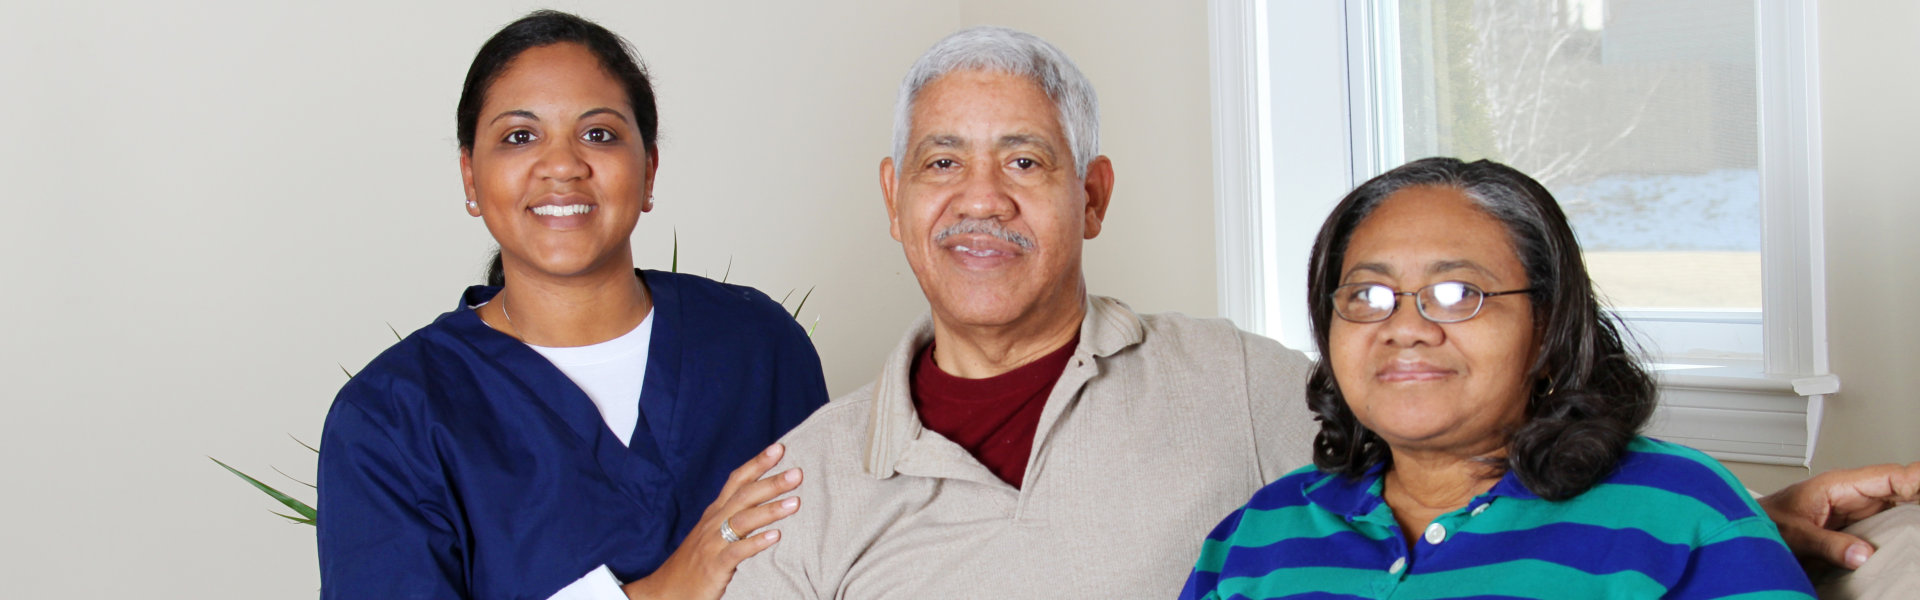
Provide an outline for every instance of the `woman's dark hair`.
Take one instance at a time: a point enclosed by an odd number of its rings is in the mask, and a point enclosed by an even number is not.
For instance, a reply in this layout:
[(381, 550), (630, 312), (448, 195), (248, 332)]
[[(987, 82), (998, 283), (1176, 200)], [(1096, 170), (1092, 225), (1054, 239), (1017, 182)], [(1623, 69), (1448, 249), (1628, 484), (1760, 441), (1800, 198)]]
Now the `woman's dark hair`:
[(485, 285), (498, 287), (504, 286), (505, 280), (503, 259), (501, 250), (496, 246), (492, 251), (486, 272), (484, 276), (485, 281)]
[(550, 10), (538, 10), (507, 25), (482, 45), (469, 68), (456, 109), (457, 138), (462, 151), (471, 151), (474, 145), (478, 119), (488, 89), (520, 54), (530, 49), (560, 43), (578, 43), (595, 55), (606, 72), (620, 81), (626, 93), (645, 147), (650, 153), (654, 151), (658, 127), (657, 107), (647, 71), (624, 39), (602, 26), (572, 14)]
[[(457, 139), (462, 152), (471, 152), (475, 144), (478, 119), (488, 89), (520, 54), (530, 49), (560, 43), (578, 43), (595, 55), (606, 72), (620, 81), (625, 91), (645, 148), (650, 155), (655, 152), (658, 129), (658, 112), (648, 73), (624, 39), (602, 26), (572, 14), (550, 10), (538, 10), (509, 24), (482, 45), (469, 68), (456, 109)], [(496, 249), (488, 270), (487, 281), (489, 285), (503, 285), (502, 259)]]
[[(1640, 368), (1615, 322), (1601, 310), (1571, 227), (1552, 195), (1537, 181), (1505, 165), (1483, 160), (1469, 163), (1447, 157), (1417, 160), (1371, 179), (1348, 194), (1331, 213), (1315, 240), (1309, 264), (1308, 298), (1314, 337), (1323, 352), (1328, 346), (1333, 314), (1332, 293), (1341, 281), (1345, 250), (1354, 231), (1384, 200), (1406, 187), (1433, 186), (1458, 189), (1503, 225), (1527, 275), (1536, 338), (1541, 344), (1529, 373), (1534, 383), (1525, 413), (1526, 421), (1510, 434), (1505, 464), (1532, 493), (1554, 501), (1580, 495), (1614, 470), (1630, 441), (1651, 417), (1657, 399), (1653, 380)], [(1391, 451), (1380, 437), (1360, 424), (1341, 393), (1328, 354), (1324, 354), (1308, 381), (1307, 402), (1322, 424), (1314, 443), (1314, 462), (1319, 469), (1356, 478), (1376, 466), (1391, 466)]]

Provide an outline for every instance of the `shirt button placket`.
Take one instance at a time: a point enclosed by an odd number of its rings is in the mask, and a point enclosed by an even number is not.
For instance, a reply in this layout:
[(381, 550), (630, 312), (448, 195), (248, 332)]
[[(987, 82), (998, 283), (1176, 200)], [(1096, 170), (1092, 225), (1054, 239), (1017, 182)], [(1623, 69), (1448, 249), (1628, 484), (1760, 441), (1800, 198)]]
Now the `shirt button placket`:
[(1386, 570), (1386, 576), (1376, 579), (1373, 583), (1373, 598), (1383, 599), (1390, 598), (1396, 590), (1399, 584), (1405, 581), (1407, 573), (1408, 556), (1401, 556), (1396, 558)]

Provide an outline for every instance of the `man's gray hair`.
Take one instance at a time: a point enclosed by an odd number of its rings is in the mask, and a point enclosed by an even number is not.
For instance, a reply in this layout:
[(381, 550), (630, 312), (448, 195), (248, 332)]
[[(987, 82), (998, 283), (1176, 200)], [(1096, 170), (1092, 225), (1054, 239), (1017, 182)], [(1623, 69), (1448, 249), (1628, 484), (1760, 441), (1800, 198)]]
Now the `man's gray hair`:
[(1099, 154), (1099, 120), (1097, 99), (1092, 85), (1065, 54), (1055, 46), (1034, 35), (1004, 27), (978, 26), (951, 34), (927, 50), (909, 70), (900, 87), (895, 108), (892, 155), (898, 174), (906, 171), (902, 165), (910, 133), (912, 107), (923, 87), (954, 71), (977, 70), (1004, 73), (1027, 78), (1043, 89), (1055, 107), (1079, 177), (1084, 178), (1090, 161)]

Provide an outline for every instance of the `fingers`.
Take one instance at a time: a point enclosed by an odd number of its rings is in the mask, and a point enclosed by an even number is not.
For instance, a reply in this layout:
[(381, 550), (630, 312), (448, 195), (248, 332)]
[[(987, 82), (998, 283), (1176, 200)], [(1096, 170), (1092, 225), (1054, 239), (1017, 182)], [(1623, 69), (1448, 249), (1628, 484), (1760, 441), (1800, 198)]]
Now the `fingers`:
[(732, 514), (767, 502), (798, 487), (803, 479), (803, 473), (799, 468), (787, 470), (779, 474), (745, 484), (737, 489), (729, 496), (724, 496), (715, 502), (721, 507), (722, 515)]
[(771, 530), (745, 538), (738, 542), (728, 544), (716, 557), (721, 567), (731, 576), (732, 571), (737, 567), (739, 563), (769, 548), (780, 539), (780, 532), (776, 530)]
[(1797, 483), (1758, 499), (1759, 503), (1774, 521), (1780, 525), (1784, 535), (1789, 525), (1804, 525), (1815, 528), (1825, 526), (1830, 510), (1829, 493), (1817, 478)]
[(1915, 502), (1920, 501), (1920, 460), (1909, 464), (1894, 476), (1893, 486), (1899, 502)]
[(1791, 533), (1786, 530), (1782, 531), (1784, 537), (1795, 538), (1789, 541), (1789, 546), (1805, 554), (1811, 554), (1831, 564), (1851, 569), (1857, 569), (1864, 564), (1874, 551), (1872, 545), (1857, 537), (1846, 533), (1811, 527), (1794, 527)]
[(722, 488), (715, 504), (724, 502), (742, 487), (759, 479), (779, 462), (784, 453), (784, 445), (776, 443), (771, 445), (746, 463), (732, 471)]
[(1895, 480), (1900, 478), (1905, 469), (1901, 465), (1891, 464), (1880, 464), (1848, 469), (1832, 470), (1813, 479), (1834, 490), (1833, 496), (1837, 499), (1846, 496), (1857, 496), (1875, 498), (1887, 498), (1896, 495)]
[[(762, 477), (781, 461), (785, 447), (775, 443), (730, 474), (719, 495), (706, 509), (694, 530), (653, 574), (627, 585), (629, 595), (635, 597), (718, 597), (725, 589), (739, 563), (767, 549), (780, 539), (779, 531), (757, 531), (795, 513), (800, 505), (798, 497), (772, 502), (768, 501), (797, 488), (803, 478), (799, 469), (790, 469), (770, 477)], [(739, 540), (727, 543), (723, 527), (740, 536)]]
[(796, 488), (804, 478), (800, 469), (790, 469), (778, 475), (750, 483), (735, 493), (729, 504), (743, 504), (748, 507), (733, 512), (724, 522), (737, 533), (745, 534), (740, 541), (729, 544), (718, 554), (719, 566), (729, 572), (741, 561), (757, 554), (778, 541), (780, 533), (776, 530), (753, 533), (795, 513), (800, 508), (800, 497), (792, 496), (776, 501), (769, 500)]
[[(727, 526), (738, 532), (752, 532), (766, 527), (795, 513), (800, 505), (799, 497), (790, 497), (776, 502), (770, 502), (737, 512), (726, 520)], [(720, 551), (713, 566), (720, 572), (727, 573), (729, 578), (739, 563), (769, 548), (780, 539), (780, 531), (768, 530), (742, 537), (739, 541), (725, 545)], [(788, 472), (797, 474), (797, 470)]]
[(752, 507), (735, 513), (726, 520), (728, 524), (735, 532), (745, 535), (768, 526), (796, 512), (800, 505), (800, 501), (797, 496)]
[(1874, 515), (1889, 507), (1895, 502), (1910, 500), (1915, 483), (1906, 481), (1908, 469), (1900, 465), (1885, 464), (1828, 472), (1809, 480), (1806, 485), (1812, 493), (1823, 493), (1832, 513), (1823, 523), (1827, 528), (1837, 529)]
[(1920, 490), (1920, 463), (1905, 466), (1889, 464), (1830, 471), (1761, 499), (1761, 504), (1778, 525), (1783, 538), (1796, 553), (1850, 569), (1857, 569), (1874, 553), (1873, 546), (1855, 536), (1835, 531), (1872, 516), (1899, 502), (1913, 501)]

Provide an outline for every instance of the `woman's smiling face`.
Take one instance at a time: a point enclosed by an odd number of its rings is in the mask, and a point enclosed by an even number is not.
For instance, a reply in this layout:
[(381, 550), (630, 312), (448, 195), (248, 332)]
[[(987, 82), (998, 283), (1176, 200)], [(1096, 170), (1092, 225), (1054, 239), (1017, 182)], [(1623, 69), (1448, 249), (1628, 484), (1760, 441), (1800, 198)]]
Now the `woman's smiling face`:
[[(1508, 432), (1523, 422), (1531, 384), (1528, 374), (1537, 349), (1531, 302), (1526, 293), (1488, 297), (1476, 317), (1456, 323), (1434, 323), (1421, 316), (1412, 296), (1401, 296), (1392, 315), (1376, 323), (1355, 323), (1335, 316), (1330, 325), (1328, 356), (1344, 399), (1361, 423), (1384, 439), (1396, 450), (1438, 450), (1481, 454), (1504, 446)], [(1529, 280), (1504, 226), (1456, 188), (1418, 185), (1391, 194), (1354, 230), (1343, 257), (1341, 284), (1376, 283), (1407, 293), (1438, 282), (1461, 281), (1491, 293), (1526, 288)]]
[(565, 42), (528, 49), (517, 56), (485, 90), (472, 149), (461, 156), (461, 167), (470, 213), (482, 217), (500, 247), (507, 270), (563, 277), (584, 274), (612, 266), (625, 269), (631, 257), (630, 238), (640, 213), (651, 209), (650, 197), (657, 160), (645, 146), (624, 88), (585, 47)]

